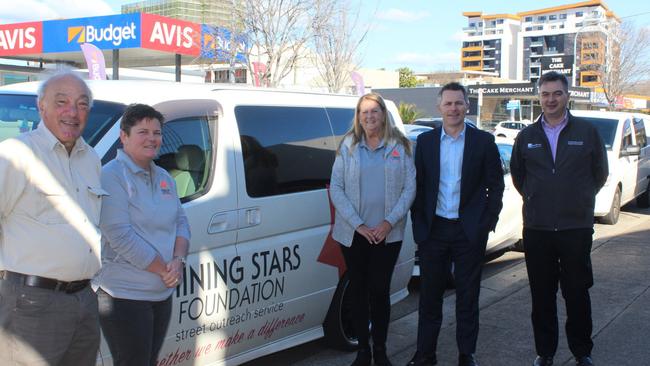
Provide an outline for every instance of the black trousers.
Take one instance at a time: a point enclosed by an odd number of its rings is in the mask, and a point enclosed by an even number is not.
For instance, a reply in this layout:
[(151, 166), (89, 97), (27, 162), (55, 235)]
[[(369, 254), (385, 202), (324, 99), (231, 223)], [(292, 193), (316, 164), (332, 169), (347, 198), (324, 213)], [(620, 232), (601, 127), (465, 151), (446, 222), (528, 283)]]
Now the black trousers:
[(353, 326), (358, 338), (360, 349), (369, 349), (369, 321), (372, 325), (371, 331), (374, 348), (385, 348), (388, 328), (390, 317), (390, 285), (394, 267), (400, 252), (402, 242), (371, 244), (361, 235), (355, 232), (352, 244), (348, 247), (341, 245), (342, 252), (344, 257), (350, 282), (349, 287), (350, 293), (353, 297), (354, 308), (352, 309), (354, 320)]
[(466, 354), (475, 353), (479, 327), (479, 299), (481, 275), (485, 252), (486, 241), (478, 244), (469, 242), (463, 230), (460, 222), (452, 222), (437, 217), (434, 221), (429, 239), (425, 242), (419, 243), (418, 250), (420, 269), (420, 292), (417, 349), (419, 353), (426, 357), (435, 355), (443, 316), (442, 312), (443, 298), (451, 263), (453, 261), (456, 286), (456, 339), (459, 353)]
[(114, 298), (100, 288), (98, 292), (99, 316), (102, 330), (112, 355), (114, 366), (135, 366), (156, 365), (158, 354), (162, 346), (171, 316), (172, 304), (172, 296), (162, 301), (144, 301)]
[(567, 314), (566, 331), (569, 347), (574, 356), (579, 357), (592, 354), (593, 342), (591, 338), (592, 328), (591, 307), (589, 289), (593, 284), (593, 276), (590, 256), (592, 244), (593, 228), (559, 231), (545, 231), (524, 229), (523, 233), (525, 256), (532, 298), (532, 311), (531, 315), (537, 354), (544, 356), (554, 356), (558, 345), (558, 323), (556, 297), (559, 283), (565, 301)]

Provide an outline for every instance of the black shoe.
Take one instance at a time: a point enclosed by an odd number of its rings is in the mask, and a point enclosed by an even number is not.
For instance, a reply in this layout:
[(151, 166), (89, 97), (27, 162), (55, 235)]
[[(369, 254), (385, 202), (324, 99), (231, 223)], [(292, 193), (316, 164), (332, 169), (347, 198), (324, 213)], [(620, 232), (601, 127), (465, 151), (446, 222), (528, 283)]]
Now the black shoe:
[(372, 357), (369, 349), (361, 349), (357, 352), (357, 356), (351, 366), (370, 366)]
[(537, 356), (533, 363), (533, 366), (552, 366), (553, 364), (553, 357)]
[(422, 356), (419, 352), (416, 352), (412, 359), (405, 365), (408, 366), (432, 366), (437, 364), (437, 360), (435, 356), (435, 355), (427, 357)]
[(373, 347), (373, 353), (372, 358), (373, 356), (374, 364), (377, 366), (393, 366), (389, 359), (388, 358), (385, 347)]
[(458, 365), (461, 366), (479, 366), (474, 354), (460, 354), (459, 357)]
[(576, 366), (594, 366), (594, 364), (592, 358), (589, 356), (583, 356), (581, 357), (576, 357)]

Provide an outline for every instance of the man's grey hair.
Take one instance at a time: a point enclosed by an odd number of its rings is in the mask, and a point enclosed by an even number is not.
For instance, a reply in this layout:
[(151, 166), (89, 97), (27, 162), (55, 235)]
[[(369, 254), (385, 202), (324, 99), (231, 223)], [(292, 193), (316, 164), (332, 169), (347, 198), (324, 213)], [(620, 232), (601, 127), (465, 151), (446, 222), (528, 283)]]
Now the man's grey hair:
[(62, 79), (62, 78), (71, 77), (79, 81), (85, 90), (85, 94), (89, 97), (89, 107), (93, 107), (93, 97), (92, 92), (88, 86), (83, 78), (76, 73), (70, 68), (61, 68), (51, 75), (46, 79), (42, 81), (37, 90), (37, 105), (44, 96), (47, 89), (52, 82)]

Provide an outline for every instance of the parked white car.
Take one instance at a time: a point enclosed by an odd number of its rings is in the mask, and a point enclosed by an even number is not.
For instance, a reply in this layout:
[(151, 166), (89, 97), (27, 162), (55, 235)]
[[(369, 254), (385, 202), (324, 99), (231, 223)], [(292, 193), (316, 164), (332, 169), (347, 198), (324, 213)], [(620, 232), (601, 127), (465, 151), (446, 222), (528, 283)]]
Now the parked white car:
[(650, 207), (650, 179), (650, 147), (648, 146), (647, 129), (650, 119), (650, 115), (621, 112), (591, 111), (575, 110), (570, 112), (575, 116), (581, 117), (596, 126), (606, 147), (609, 167), (609, 175), (604, 187), (597, 193), (595, 205), (595, 216), (604, 224), (615, 224), (618, 220), (621, 206), (636, 199), (638, 207)]
[[(351, 351), (357, 344), (352, 328), (347, 274), (339, 246), (330, 237), (333, 217), (327, 189), (338, 143), (351, 124), (358, 97), (219, 85), (132, 81), (89, 81), (95, 100), (84, 135), (105, 163), (113, 158), (119, 145), (119, 120), (127, 104), (136, 102), (151, 104), (164, 115), (163, 142), (157, 164), (167, 169), (175, 179), (193, 234), (183, 281), (174, 292), (171, 322), (157, 364), (235, 365), (324, 336), (332, 343)], [(33, 129), (40, 121), (35, 99), (37, 83), (0, 87), (0, 140)], [(408, 224), (391, 283), (391, 299), (393, 303), (407, 296), (414, 260), (415, 247)], [(111, 364), (111, 355), (103, 341), (97, 364)], [(390, 116), (401, 129), (402, 123), (395, 105), (387, 101)]]
[(503, 121), (498, 123), (493, 133), (495, 136), (500, 137), (506, 138), (514, 140), (520, 131), (532, 123), (529, 121), (525, 120), (523, 121)]

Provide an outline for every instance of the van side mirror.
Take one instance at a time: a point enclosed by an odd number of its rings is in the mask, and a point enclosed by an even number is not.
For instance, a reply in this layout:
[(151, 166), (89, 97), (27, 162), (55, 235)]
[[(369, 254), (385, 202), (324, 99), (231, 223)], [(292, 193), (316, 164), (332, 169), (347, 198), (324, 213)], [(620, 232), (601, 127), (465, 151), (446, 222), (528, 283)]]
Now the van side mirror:
[(625, 149), (621, 151), (621, 156), (636, 156), (640, 155), (640, 150), (641, 150), (639, 145), (630, 145), (625, 148)]

